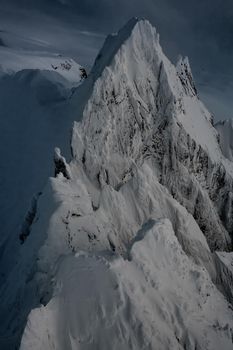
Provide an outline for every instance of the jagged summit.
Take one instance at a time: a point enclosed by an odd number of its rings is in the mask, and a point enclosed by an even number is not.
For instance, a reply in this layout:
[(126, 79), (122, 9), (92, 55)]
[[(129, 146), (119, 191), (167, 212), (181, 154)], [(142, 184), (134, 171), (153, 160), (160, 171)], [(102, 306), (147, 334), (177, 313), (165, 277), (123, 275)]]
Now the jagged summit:
[[(175, 117), (195, 140), (199, 144), (210, 153), (211, 158), (219, 160), (221, 156), (221, 152), (217, 140), (217, 135), (216, 131), (211, 124), (213, 118), (198, 98), (197, 93), (188, 59), (180, 59), (175, 68), (164, 54), (159, 43), (159, 35), (154, 27), (146, 20), (140, 20), (134, 17), (116, 34), (108, 36), (97, 58), (90, 74), (89, 78), (84, 86), (88, 86), (87, 100), (84, 102), (83, 94), (79, 92), (73, 96), (75, 101), (77, 97), (83, 95), (78, 100), (77, 106), (82, 106), (79, 110), (80, 117), (83, 116), (83, 124), (85, 129), (85, 110), (86, 102), (91, 100), (91, 96), (98, 96), (102, 92), (99, 98), (106, 102), (110, 97), (105, 95), (111, 90), (111, 98), (117, 97), (117, 101), (119, 102), (122, 89), (133, 91), (132, 96), (138, 104), (144, 105), (149, 103), (149, 112), (152, 121), (157, 119), (152, 116), (158, 114), (171, 118)], [(107, 121), (102, 119), (100, 123), (107, 125)], [(87, 112), (87, 119), (91, 118), (91, 114)], [(91, 122), (92, 126), (97, 125), (96, 122)], [(101, 84), (104, 80), (106, 88)], [(111, 119), (111, 113), (106, 117)], [(103, 136), (99, 134), (99, 139)], [(111, 88), (108, 85), (108, 80)]]
[[(116, 34), (108, 37), (95, 62), (89, 81), (94, 78), (94, 87), (91, 86), (91, 92), (87, 103), (82, 111), (83, 119), (78, 132), (76, 127), (73, 136), (72, 147), (74, 156), (78, 159), (85, 159), (87, 168), (88, 161), (91, 164), (112, 162), (115, 154), (122, 154), (124, 159), (133, 161), (142, 158), (143, 149), (149, 146), (144, 144), (152, 137), (153, 129), (166, 119), (170, 121), (175, 118), (195, 140), (199, 144), (210, 153), (211, 158), (220, 159), (220, 150), (217, 141), (217, 133), (210, 123), (211, 117), (209, 113), (198, 99), (188, 59), (179, 59), (176, 69), (164, 54), (159, 43), (159, 36), (148, 20), (140, 20), (133, 18)], [(93, 114), (93, 104), (101, 107)], [(81, 141), (78, 135), (85, 134)], [(113, 171), (115, 175), (120, 169)], [(93, 176), (98, 175), (92, 170)], [(104, 153), (105, 157), (100, 156)]]
[(114, 57), (118, 51), (122, 46), (130, 37), (135, 35), (137, 28), (140, 28), (140, 35), (145, 37), (144, 39), (148, 40), (148, 32), (150, 31), (153, 36), (158, 40), (158, 36), (155, 29), (151, 25), (148, 21), (144, 19), (140, 19), (136, 17), (134, 17), (128, 21), (127, 24), (116, 33), (109, 35), (106, 39), (102, 48), (97, 56), (93, 67), (91, 73), (96, 77), (100, 76), (104, 68), (110, 65)]
[[(196, 95), (188, 59), (180, 60), (177, 70), (165, 56), (159, 44), (157, 32), (148, 21), (135, 21), (131, 27), (131, 35), (119, 46), (110, 64), (103, 69), (101, 76), (97, 79), (83, 112), (82, 122), (75, 123), (71, 145), (75, 161), (83, 166), (87, 175), (96, 186), (102, 188), (107, 184), (118, 190), (133, 177), (135, 170), (148, 160), (155, 162), (154, 169), (163, 184), (170, 189), (171, 193), (195, 215), (200, 225), (205, 221), (205, 234), (212, 250), (216, 247), (227, 248), (230, 243), (229, 234), (225, 229), (220, 219), (216, 219), (216, 210), (211, 202), (212, 198), (217, 201), (217, 192), (222, 188), (224, 199), (228, 197), (228, 181), (223, 180), (227, 173), (232, 175), (232, 164), (226, 163), (222, 156), (217, 133), (211, 122), (211, 116)], [(233, 229), (233, 223), (228, 212), (225, 224), (229, 232)], [(217, 204), (217, 210), (227, 210), (222, 202)], [(205, 207), (211, 208), (208, 218), (204, 218)], [(190, 199), (186, 196), (193, 196), (190, 207)], [(195, 177), (190, 176), (194, 171)], [(184, 180), (188, 175), (189, 181)], [(105, 49), (100, 52), (107, 52), (104, 44)]]

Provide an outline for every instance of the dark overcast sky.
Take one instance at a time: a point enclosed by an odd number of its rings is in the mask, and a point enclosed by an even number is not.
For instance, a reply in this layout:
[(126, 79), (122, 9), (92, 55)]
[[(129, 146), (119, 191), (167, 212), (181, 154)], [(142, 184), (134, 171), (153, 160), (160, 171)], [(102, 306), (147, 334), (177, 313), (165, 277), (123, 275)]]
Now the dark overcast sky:
[(107, 34), (116, 31), (131, 17), (135, 16), (148, 18), (157, 29), (160, 34), (162, 47), (170, 59), (175, 62), (179, 54), (189, 56), (194, 76), (201, 96), (218, 119), (233, 118), (233, 0), (88, 0), (0, 0), (0, 29), (15, 32), (21, 35), (33, 37), (48, 42), (51, 48), (74, 57), (83, 65), (90, 67)]

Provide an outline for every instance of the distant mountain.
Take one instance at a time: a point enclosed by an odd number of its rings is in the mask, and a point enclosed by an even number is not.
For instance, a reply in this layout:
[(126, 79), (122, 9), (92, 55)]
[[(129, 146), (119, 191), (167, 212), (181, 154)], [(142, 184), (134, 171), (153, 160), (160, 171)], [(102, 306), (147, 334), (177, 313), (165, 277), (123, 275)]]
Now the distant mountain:
[[(4, 277), (1, 290), (1, 342), (3, 347), (13, 349), (21, 341), (20, 350), (39, 349), (109, 349), (232, 349), (233, 329), (232, 237), (233, 227), (233, 163), (224, 157), (221, 150), (218, 133), (214, 127), (211, 115), (199, 99), (188, 59), (180, 59), (175, 68), (163, 53), (159, 40), (159, 35), (147, 20), (133, 18), (116, 34), (108, 36), (87, 79), (79, 85), (58, 109), (61, 117), (75, 120), (70, 141), (65, 146), (71, 149), (71, 156), (63, 146), (54, 150), (54, 174), (34, 197), (22, 223), (19, 239), (21, 244), (15, 257), (15, 262)], [(49, 95), (49, 86), (46, 80), (44, 98)], [(48, 157), (43, 149), (40, 164)], [(37, 75), (32, 75), (31, 86), (37, 81)], [(10, 256), (12, 242), (4, 256)], [(56, 117), (51, 123), (52, 128), (56, 126)], [(43, 103), (45, 112), (49, 107)], [(55, 86), (60, 85), (54, 78)]]

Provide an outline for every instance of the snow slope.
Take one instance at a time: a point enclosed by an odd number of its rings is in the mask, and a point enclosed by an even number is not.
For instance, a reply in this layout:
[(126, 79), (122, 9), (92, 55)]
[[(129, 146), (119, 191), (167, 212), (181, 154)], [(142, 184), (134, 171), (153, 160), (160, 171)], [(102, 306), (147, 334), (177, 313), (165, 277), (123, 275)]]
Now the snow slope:
[[(54, 72), (50, 72), (35, 70), (25, 70), (19, 72), (12, 76), (7, 75), (0, 79), (0, 153), (1, 160), (0, 185), (1, 194), (0, 205), (0, 212), (1, 230), (0, 241), (3, 249), (3, 242), (11, 237), (13, 241), (18, 242), (17, 238), (20, 233), (22, 223), (29, 208), (33, 196), (40, 192), (46, 182), (48, 177), (54, 175), (53, 162), (54, 147), (58, 145), (64, 148), (64, 153), (69, 154), (69, 149), (68, 145), (72, 120), (68, 117), (64, 117), (59, 101), (63, 101), (70, 95), (71, 91), (66, 87), (67, 81)], [(9, 221), (9, 214), (11, 218)]]
[[(57, 55), (39, 53), (1, 46), (0, 51), (0, 154), (1, 161), (0, 168), (0, 222), (1, 226), (0, 239), (0, 277), (1, 293), (4, 289), (7, 278), (19, 260), (22, 238), (25, 234), (30, 232), (30, 228), (37, 206), (37, 200), (49, 177), (54, 175), (53, 159), (55, 146), (61, 147), (66, 156), (70, 156), (70, 149), (69, 142), (73, 119), (68, 112), (66, 106), (74, 87), (80, 85), (80, 66), (72, 60), (66, 59)], [(67, 63), (71, 63), (71, 68), (68, 70), (62, 66)], [(57, 69), (52, 69), (51, 64), (58, 65)], [(1, 327), (5, 326), (1, 317)]]
[(26, 69), (32, 69), (47, 70), (56, 72), (68, 81), (74, 86), (79, 85), (81, 78), (80, 70), (81, 66), (72, 59), (67, 57), (64, 57), (58, 54), (54, 54), (45, 52), (23, 51), (16, 50), (11, 48), (0, 47), (0, 55), (1, 59), (0, 64), (0, 71), (6, 73), (10, 74)]
[(156, 30), (145, 20), (132, 19), (119, 33), (108, 37), (87, 80), (75, 90), (67, 105), (68, 116), (75, 120), (71, 141), (72, 159), (68, 159), (62, 148), (55, 150), (55, 177), (51, 178), (29, 213), (30, 230), (25, 230), (24, 241), (19, 251), (18, 263), (14, 265), (0, 292), (2, 302), (1, 309), (2, 320), (0, 342), (4, 348), (18, 346), (23, 332), (20, 350), (39, 349), (196, 349), (232, 349), (233, 322), (231, 282), (228, 264), (223, 257), (232, 247), (232, 163), (223, 157), (209, 113), (198, 98), (188, 61), (181, 59), (175, 68), (162, 52)]
[(231, 161), (233, 161), (233, 142), (232, 138), (233, 132), (233, 122), (230, 118), (230, 120), (226, 120), (218, 122), (215, 126), (219, 134), (220, 143), (222, 151), (225, 157), (229, 159)]
[[(48, 51), (46, 46), (15, 34), (1, 31), (2, 44), (0, 48), (0, 154), (1, 159), (0, 184), (1, 193), (0, 208), (1, 233), (0, 238), (0, 252), (5, 248), (4, 241), (11, 237), (15, 241), (20, 232), (20, 228), (30, 206), (33, 198), (44, 186), (48, 177), (54, 174), (53, 163), (53, 151), (55, 146), (61, 147), (66, 155), (70, 154), (69, 140), (73, 119), (69, 118), (69, 113), (66, 114), (64, 106), (72, 94), (73, 88), (78, 86), (82, 81), (81, 66), (73, 60)], [(11, 212), (11, 220), (7, 219)]]
[(48, 304), (32, 311), (29, 317), (28, 323), (23, 336), (20, 349), (97, 349), (185, 349), (231, 349), (233, 332), (232, 325), (232, 313), (226, 302), (211, 281), (205, 269), (194, 264), (185, 254), (176, 238), (170, 221), (165, 219), (151, 222), (144, 226), (129, 249), (127, 259), (114, 255), (87, 253), (81, 251), (73, 256), (66, 257), (59, 266), (54, 283), (54, 296)]
[(27, 69), (35, 70), (44, 70), (56, 72), (64, 78), (73, 86), (78, 86), (81, 79), (81, 72), (80, 70), (81, 66), (71, 58), (62, 56), (61, 54), (52, 52), (48, 44), (49, 43), (44, 43), (29, 37), (24, 37), (8, 32), (2, 31), (0, 34), (2, 45), (0, 43), (0, 76), (4, 73), (11, 74)]

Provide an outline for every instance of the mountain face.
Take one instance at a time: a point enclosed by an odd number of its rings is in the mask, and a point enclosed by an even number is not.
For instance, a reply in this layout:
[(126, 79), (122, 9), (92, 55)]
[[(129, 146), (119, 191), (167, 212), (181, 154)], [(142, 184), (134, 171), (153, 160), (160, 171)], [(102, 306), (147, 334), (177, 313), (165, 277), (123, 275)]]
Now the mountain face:
[(1, 343), (10, 349), (21, 340), (20, 349), (140, 349), (233, 349), (233, 297), (232, 244), (233, 226), (232, 215), (233, 163), (223, 156), (219, 143), (218, 131), (213, 127), (212, 117), (198, 97), (188, 60), (180, 58), (175, 68), (165, 56), (160, 46), (157, 31), (145, 20), (132, 19), (118, 33), (108, 37), (97, 58), (90, 74), (67, 101), (67, 109), (73, 116), (74, 123), (70, 145), (72, 156), (70, 161), (65, 160), (62, 149), (56, 148), (54, 157), (55, 177), (51, 178), (32, 204), (25, 232), (17, 261), (6, 278), (1, 293), (2, 307), (1, 314), (5, 321), (1, 328)]
[(225, 120), (217, 123), (215, 126), (219, 134), (219, 138), (222, 151), (225, 157), (231, 161), (233, 161), (233, 144), (232, 140), (233, 130), (233, 121), (231, 120)]
[[(231, 180), (225, 182), (226, 172), (232, 175), (232, 166), (221, 160), (221, 152), (217, 139), (216, 131), (210, 122), (211, 116), (196, 96), (195, 89), (189, 65), (186, 60), (179, 62), (177, 71), (171, 64), (164, 55), (158, 42), (158, 36), (151, 26), (144, 23), (135, 26), (131, 35), (126, 44), (122, 45), (112, 59), (111, 67), (107, 67), (102, 73), (102, 79), (97, 79), (93, 92), (83, 113), (83, 120), (81, 124), (75, 126), (73, 135), (72, 146), (74, 157), (79, 160), (84, 160), (84, 167), (93, 182), (98, 178), (117, 188), (129, 178), (134, 164), (139, 165), (143, 163), (146, 158), (156, 162), (155, 168), (160, 183), (169, 189), (174, 198), (187, 208), (194, 217), (203, 230), (211, 249), (227, 249), (231, 246), (229, 234), (232, 232), (231, 213), (225, 211), (225, 204), (228, 199), (229, 191), (228, 185), (232, 186)], [(111, 47), (117, 47), (119, 39), (114, 37), (107, 40), (105, 46), (99, 56), (104, 56), (105, 51), (112, 51)], [(98, 56), (94, 69), (99, 73), (104, 64), (98, 61)], [(218, 194), (220, 190), (226, 202), (220, 202)], [(219, 216), (223, 216), (226, 220), (219, 220)], [(119, 36), (127, 35), (120, 32)], [(208, 207), (208, 216), (205, 212)]]

